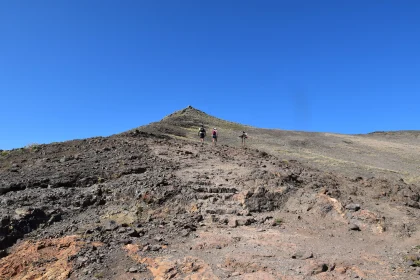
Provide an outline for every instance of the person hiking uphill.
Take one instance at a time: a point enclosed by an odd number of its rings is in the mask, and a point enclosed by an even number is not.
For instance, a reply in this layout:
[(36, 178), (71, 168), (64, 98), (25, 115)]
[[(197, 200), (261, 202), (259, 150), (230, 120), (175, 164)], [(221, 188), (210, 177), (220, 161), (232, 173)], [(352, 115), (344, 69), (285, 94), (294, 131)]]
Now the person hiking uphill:
[(200, 140), (203, 144), (204, 142), (204, 138), (206, 135), (206, 131), (204, 127), (204, 125), (200, 125), (202, 126), (199, 128), (198, 134), (200, 138)]
[(216, 145), (217, 143), (218, 133), (217, 128), (213, 128), (212, 135), (212, 139), (213, 145)]
[(249, 138), (248, 137), (246, 132), (244, 131), (243, 130), (242, 135), (238, 136), (241, 138), (242, 146), (245, 146), (245, 139)]

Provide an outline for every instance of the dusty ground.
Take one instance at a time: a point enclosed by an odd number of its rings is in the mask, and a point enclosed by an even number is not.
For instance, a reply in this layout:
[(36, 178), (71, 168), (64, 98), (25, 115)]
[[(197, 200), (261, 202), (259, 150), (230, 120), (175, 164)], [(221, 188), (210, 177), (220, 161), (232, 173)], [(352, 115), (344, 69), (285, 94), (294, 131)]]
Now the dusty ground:
[(264, 149), (246, 148), (224, 145), (200, 144), (180, 135), (171, 137), (134, 131), (106, 138), (96, 138), (46, 145), (34, 146), (2, 153), (0, 160), (0, 250), (0, 279), (251, 279), (420, 279), (419, 186), (393, 177), (365, 177), (358, 173), (349, 176), (345, 173), (321, 170)]

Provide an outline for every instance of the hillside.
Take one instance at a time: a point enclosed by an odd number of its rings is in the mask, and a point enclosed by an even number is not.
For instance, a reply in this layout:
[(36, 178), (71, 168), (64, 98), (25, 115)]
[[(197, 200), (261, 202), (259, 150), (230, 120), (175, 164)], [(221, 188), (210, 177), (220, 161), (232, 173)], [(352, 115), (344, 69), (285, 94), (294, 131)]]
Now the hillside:
[[(200, 124), (204, 124), (210, 131), (212, 127), (217, 127), (220, 135), (219, 143), (240, 147), (240, 141), (238, 137), (243, 129), (249, 134), (248, 147), (260, 149), (285, 159), (293, 159), (315, 168), (343, 174), (349, 177), (372, 177), (402, 179), (409, 183), (420, 183), (420, 131), (377, 132), (364, 135), (348, 135), (328, 133), (302, 132), (267, 129), (262, 129), (221, 120), (189, 106), (166, 117), (159, 122), (148, 125), (139, 129), (145, 131), (161, 133), (186, 139), (197, 140), (197, 131)], [(210, 137), (206, 139), (211, 142)]]
[[(398, 161), (415, 154), (416, 132), (375, 133), (368, 135), (343, 135), (266, 130), (233, 123), (212, 117), (191, 107), (165, 117), (162, 121), (108, 137), (98, 137), (4, 151), (0, 155), (0, 279), (44, 279), (59, 280), (116, 279), (120, 280), (147, 279), (355, 279), (398, 279), (411, 280), (420, 277), (420, 186), (401, 179), (404, 164), (412, 169), (410, 176), (415, 178), (415, 163)], [(208, 141), (202, 146), (195, 135), (201, 122), (209, 128), (216, 126), (220, 132), (220, 143), (214, 147)], [(251, 135), (247, 147), (239, 147), (238, 134), (243, 128)], [(399, 170), (388, 171), (392, 166)]]

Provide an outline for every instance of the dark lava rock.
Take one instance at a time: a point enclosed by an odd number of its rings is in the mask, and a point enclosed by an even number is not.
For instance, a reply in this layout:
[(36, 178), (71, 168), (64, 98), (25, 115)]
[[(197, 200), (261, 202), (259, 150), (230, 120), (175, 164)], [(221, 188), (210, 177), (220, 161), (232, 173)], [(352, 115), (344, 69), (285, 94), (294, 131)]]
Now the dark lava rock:
[(163, 248), (159, 245), (152, 245), (150, 248), (151, 251), (158, 251), (162, 249)]
[(349, 230), (356, 231), (360, 231), (360, 227), (358, 225), (354, 224), (350, 224), (349, 226)]
[(128, 269), (128, 272), (133, 273), (137, 273), (138, 271), (138, 269), (134, 267), (132, 267)]
[(324, 263), (316, 263), (311, 266), (309, 271), (309, 275), (314, 275), (322, 273), (328, 271), (328, 265)]
[(107, 223), (104, 227), (106, 231), (113, 231), (119, 228), (118, 223), (117, 225), (115, 221), (111, 221)]
[(126, 230), (128, 231), (126, 232), (128, 236), (133, 237), (139, 237), (140, 235), (138, 231), (137, 233), (137, 231), (133, 229), (128, 229), (130, 230)]
[(292, 255), (292, 258), (295, 259), (305, 260), (308, 259), (313, 258), (313, 253), (309, 251), (304, 251), (306, 252), (297, 252)]
[(352, 203), (350, 204), (349, 204), (345, 207), (347, 210), (356, 211), (360, 210), (360, 206), (361, 205)]

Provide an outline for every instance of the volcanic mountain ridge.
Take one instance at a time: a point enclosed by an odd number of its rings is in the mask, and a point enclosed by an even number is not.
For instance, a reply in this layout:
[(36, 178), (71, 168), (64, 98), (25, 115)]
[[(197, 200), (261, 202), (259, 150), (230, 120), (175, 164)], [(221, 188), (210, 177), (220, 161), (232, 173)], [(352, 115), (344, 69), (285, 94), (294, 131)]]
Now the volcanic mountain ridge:
[[(376, 133), (368, 135), (344, 135), (259, 129), (218, 119), (190, 107), (166, 116), (162, 121), (116, 135), (42, 145), (0, 152), (0, 250), (0, 279), (355, 279), (415, 279), (419, 277), (420, 257), (419, 209), (420, 191), (417, 172), (417, 132)], [(219, 142), (215, 147), (209, 142), (199, 143), (196, 134), (201, 123), (208, 128), (217, 127), (220, 133)], [(241, 147), (238, 135), (244, 129), (250, 135), (246, 147)]]

